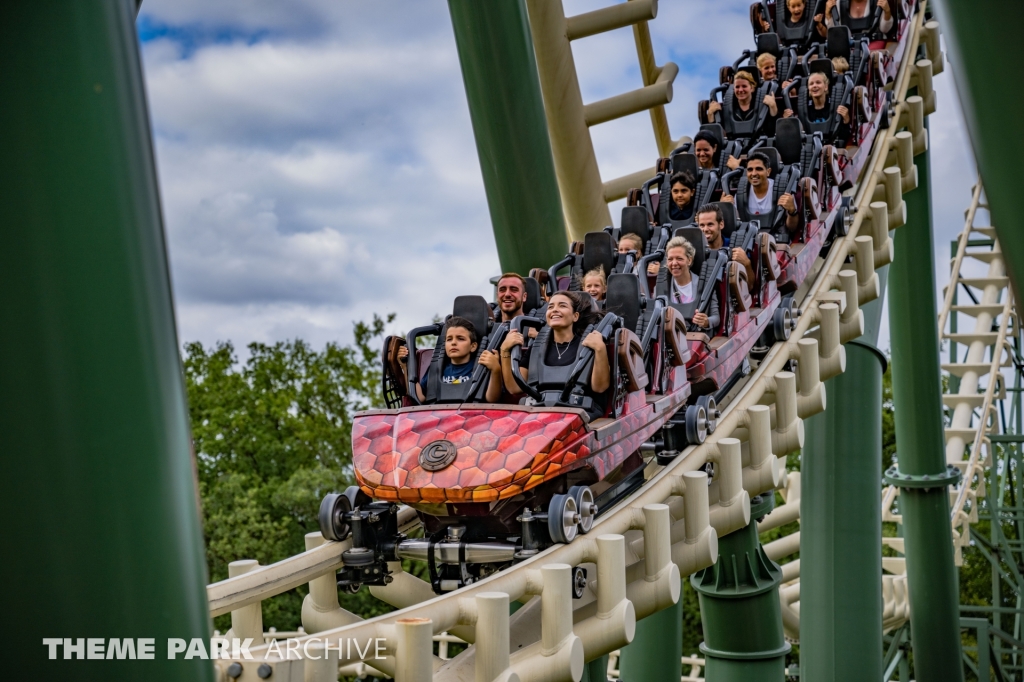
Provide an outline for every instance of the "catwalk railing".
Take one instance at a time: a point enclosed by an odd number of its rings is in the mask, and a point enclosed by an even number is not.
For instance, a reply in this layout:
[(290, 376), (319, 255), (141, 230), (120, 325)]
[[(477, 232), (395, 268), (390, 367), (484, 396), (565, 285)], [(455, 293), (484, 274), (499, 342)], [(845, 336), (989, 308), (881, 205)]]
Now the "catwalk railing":
[[(208, 587), (211, 615), (232, 614), (231, 637), (263, 637), (259, 602), (308, 582), (310, 590), (301, 609), (306, 634), (296, 637), (297, 654), (253, 646), (255, 661), (239, 658), (215, 661), (225, 675), (233, 664), (239, 679), (259, 679), (257, 662), (277, 679), (334, 680), (338, 666), (364, 662), (401, 682), (428, 680), (579, 680), (585, 661), (614, 651), (632, 641), (636, 621), (679, 601), (681, 578), (716, 562), (718, 537), (746, 526), (750, 519), (750, 497), (784, 487), (791, 504), (799, 497), (795, 476), (787, 485), (785, 458), (803, 445), (803, 419), (826, 409), (824, 382), (845, 370), (845, 344), (863, 334), (862, 305), (880, 296), (876, 269), (892, 262), (890, 231), (906, 223), (903, 194), (917, 183), (913, 158), (927, 147), (924, 118), (935, 101), (931, 91), (932, 61), (905, 59), (892, 86), (895, 105), (892, 126), (878, 132), (867, 163), (851, 194), (854, 211), (846, 236), (837, 238), (824, 260), (820, 259), (794, 298), (801, 311), (789, 340), (774, 345), (752, 374), (727, 396), (717, 429), (702, 445), (689, 448), (664, 467), (650, 465), (645, 485), (598, 518), (591, 532), (566, 545), (557, 545), (510, 568), (457, 591), (436, 596), (426, 582), (391, 564), (394, 580), (385, 587), (370, 587), (371, 593), (399, 610), (367, 621), (340, 608), (334, 576), (349, 542), (324, 542), (318, 533), (307, 536), (307, 551), (267, 567), (235, 561), (229, 579)], [(905, 55), (916, 55), (920, 43), (939, 64), (938, 25), (917, 12), (909, 28)], [(434, 655), (432, 637), (446, 631), (473, 645), (449, 661)], [(590, 580), (582, 600), (571, 598), (570, 567), (586, 566)], [(336, 647), (336, 640), (377, 641), (376, 648)], [(406, 530), (417, 525), (415, 514), (406, 508), (399, 517)], [(700, 469), (707, 461), (715, 464), (712, 482)], [(526, 604), (510, 616), (509, 604), (515, 600)], [(783, 371), (794, 360), (796, 372)], [(909, 88), (916, 87), (918, 95), (907, 97)]]

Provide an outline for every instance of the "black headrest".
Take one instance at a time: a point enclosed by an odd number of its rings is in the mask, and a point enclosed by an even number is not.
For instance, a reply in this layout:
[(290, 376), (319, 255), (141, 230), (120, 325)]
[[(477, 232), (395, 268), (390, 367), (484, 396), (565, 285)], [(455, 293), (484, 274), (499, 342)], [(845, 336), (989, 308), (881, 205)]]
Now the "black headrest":
[(698, 180), (699, 174), (699, 166), (696, 155), (691, 153), (676, 153), (671, 158), (672, 173), (689, 171), (694, 177), (694, 181)]
[(583, 266), (583, 275), (596, 268), (601, 267), (606, 275), (612, 272), (614, 266), (616, 249), (611, 234), (604, 231), (586, 233), (584, 237)]
[(702, 124), (699, 130), (706, 130), (716, 138), (718, 150), (721, 150), (725, 141), (725, 137), (724, 130), (721, 124), (717, 123), (710, 123), (706, 124)]
[(695, 226), (677, 228), (672, 235), (682, 237), (695, 247), (695, 253), (693, 261), (690, 267), (691, 271), (699, 274), (702, 264), (707, 258), (709, 249), (707, 240), (700, 228)]
[(769, 160), (769, 165), (772, 177), (776, 177), (779, 173), (781, 169), (780, 153), (773, 147), (760, 147), (756, 151), (764, 154)]
[(803, 133), (801, 124), (798, 118), (791, 117), (778, 120), (776, 124), (776, 132), (774, 140), (774, 147), (778, 151), (781, 162), (788, 165), (800, 162), (803, 143)]
[(810, 61), (808, 65), (809, 72), (808, 75), (815, 73), (823, 73), (828, 77), (830, 85), (834, 80), (835, 75), (831, 60), (826, 58), (817, 58)]
[(608, 278), (607, 290), (605, 298), (605, 311), (613, 312), (623, 318), (623, 326), (631, 330), (636, 328), (640, 313), (640, 297), (639, 280), (635, 275), (626, 273), (615, 273)]
[(535, 279), (531, 277), (525, 277), (525, 300), (523, 308), (526, 314), (538, 308), (543, 301), (541, 294), (541, 287), (539, 282)]
[(493, 315), (491, 307), (483, 296), (473, 295), (463, 295), (456, 298), (453, 307), (453, 315), (465, 318), (473, 324), (479, 337), (482, 338), (489, 333), (493, 324)]
[(758, 55), (766, 53), (771, 54), (777, 59), (781, 57), (781, 45), (778, 34), (772, 32), (760, 34), (756, 36), (757, 53)]
[(651, 236), (651, 228), (647, 217), (647, 213), (645, 208), (641, 206), (627, 206), (622, 209), (620, 225), (620, 235), (631, 233), (639, 236), (642, 240), (645, 247)]
[(842, 57), (849, 61), (851, 57), (852, 36), (849, 27), (840, 25), (829, 28), (827, 35), (827, 54), (829, 58)]
[(723, 217), (723, 236), (729, 237), (736, 228), (738, 221), (737, 209), (734, 202), (720, 202), (711, 202), (711, 206), (717, 206), (721, 212)]
[(737, 69), (737, 72), (746, 72), (754, 78), (756, 86), (760, 86), (762, 81), (759, 69), (754, 65), (750, 65), (746, 66), (743, 66)]

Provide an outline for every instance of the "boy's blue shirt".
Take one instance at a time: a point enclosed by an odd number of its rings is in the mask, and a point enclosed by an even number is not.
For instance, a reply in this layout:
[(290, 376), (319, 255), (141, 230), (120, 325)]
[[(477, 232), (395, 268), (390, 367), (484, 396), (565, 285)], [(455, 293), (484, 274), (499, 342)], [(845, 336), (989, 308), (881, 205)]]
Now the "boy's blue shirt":
[[(470, 361), (461, 365), (457, 365), (445, 361), (442, 373), (441, 382), (447, 384), (459, 384), (470, 381), (476, 362)], [(421, 387), (426, 391), (427, 377), (426, 373), (420, 380)]]

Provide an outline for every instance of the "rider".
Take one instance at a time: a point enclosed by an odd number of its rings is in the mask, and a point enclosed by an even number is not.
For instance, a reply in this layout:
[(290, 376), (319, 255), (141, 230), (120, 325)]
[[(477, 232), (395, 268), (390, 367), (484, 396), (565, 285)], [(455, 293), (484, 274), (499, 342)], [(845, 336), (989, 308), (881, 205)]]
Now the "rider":
[[(478, 347), (479, 338), (474, 325), (467, 319), (453, 315), (448, 320), (444, 328), (446, 361), (442, 362), (441, 384), (461, 384), (471, 382), (476, 363), (473, 356)], [(500, 367), (496, 367), (497, 355), (492, 351), (485, 351), (480, 354), (479, 362), (491, 370), (491, 375), (486, 392), (486, 401), (493, 403), (500, 399), (502, 383)], [(416, 385), (416, 391), (420, 402), (424, 402), (429, 373), (424, 375)], [(409, 354), (409, 347), (404, 345), (398, 350), (397, 357), (401, 362), (405, 362)]]
[[(610, 365), (604, 338), (595, 330), (583, 338), (582, 333), (587, 326), (597, 321), (598, 316), (589, 297), (573, 291), (559, 291), (550, 298), (545, 322), (552, 332), (542, 363), (548, 366), (570, 366), (575, 363), (581, 346), (591, 349), (594, 355), (587, 393), (593, 400), (594, 406), (587, 411), (592, 419), (603, 416), (605, 409), (604, 394), (611, 385)], [(513, 395), (519, 395), (521, 391), (512, 374), (511, 351), (517, 345), (524, 346), (524, 338), (521, 333), (514, 330), (508, 333), (501, 345), (500, 366), (506, 389)], [(520, 369), (521, 376), (524, 380), (529, 381), (529, 353), (524, 351)]]
[(710, 248), (717, 250), (727, 250), (733, 259), (742, 265), (746, 271), (748, 281), (753, 282), (754, 274), (751, 262), (745, 250), (739, 247), (734, 247), (729, 251), (729, 238), (722, 234), (724, 226), (724, 218), (721, 207), (716, 204), (706, 204), (698, 210), (697, 221), (698, 226), (704, 234)]
[[(732, 109), (733, 118), (738, 121), (747, 121), (757, 116), (757, 106), (752, 99), (758, 87), (753, 75), (745, 71), (740, 71), (735, 74), (733, 82), (734, 103)], [(774, 96), (766, 94), (763, 99), (763, 103), (768, 109), (770, 114), (765, 123), (766, 128), (771, 129), (771, 124), (780, 113)], [(710, 119), (716, 113), (722, 110), (722, 104), (713, 99), (708, 105), (707, 114)]]
[(696, 187), (694, 175), (688, 171), (681, 171), (673, 174), (670, 179), (671, 201), (669, 208), (669, 216), (671, 220), (688, 221), (692, 220), (694, 210), (693, 199)]
[(521, 275), (509, 272), (500, 276), (497, 286), (497, 299), (502, 322), (507, 322), (520, 315), (524, 314), (523, 308), (526, 298), (526, 285), (525, 280)]
[(585, 273), (582, 279), (582, 290), (590, 294), (594, 301), (604, 301), (607, 290), (607, 281), (603, 266), (599, 266)]
[[(776, 205), (773, 201), (773, 190), (774, 182), (770, 177), (770, 163), (768, 157), (760, 152), (754, 152), (748, 159), (746, 168), (749, 187), (747, 199), (747, 212), (752, 216), (773, 213)], [(791, 232), (795, 231), (799, 226), (799, 216), (793, 195), (789, 193), (784, 193), (779, 197), (778, 205), (783, 207), (787, 213), (785, 224), (787, 229)], [(730, 195), (723, 195), (722, 202), (734, 202), (734, 197)]]
[[(666, 264), (670, 277), (669, 302), (678, 306), (691, 304), (698, 300), (700, 292), (698, 288), (699, 282), (690, 270), (695, 254), (694, 246), (682, 236), (672, 237), (666, 247)], [(713, 290), (708, 308), (710, 315), (699, 310), (693, 312), (691, 323), (694, 330), (712, 333), (721, 321), (717, 291)]]

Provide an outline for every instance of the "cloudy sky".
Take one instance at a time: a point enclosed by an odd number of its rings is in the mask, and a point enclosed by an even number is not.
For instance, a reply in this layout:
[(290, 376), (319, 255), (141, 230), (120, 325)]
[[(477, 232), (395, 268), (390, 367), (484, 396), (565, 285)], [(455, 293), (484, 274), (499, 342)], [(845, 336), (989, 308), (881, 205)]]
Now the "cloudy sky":
[[(252, 342), (303, 338), (318, 347), (331, 340), (349, 341), (353, 321), (397, 312), (394, 330), (406, 330), (449, 310), (455, 295), (489, 292), (488, 278), (498, 273), (498, 264), (446, 0), (287, 0), (145, 0), (138, 23), (154, 129), (181, 341), (232, 340), (238, 348)], [(651, 28), (659, 64), (671, 59), (681, 67), (668, 113), (673, 137), (695, 132), (697, 103), (715, 84), (718, 68), (752, 45), (746, 0), (663, 0)], [(939, 282), (947, 280), (949, 242), (958, 232), (975, 175), (950, 69), (936, 80), (939, 112), (932, 117), (932, 159)], [(642, 86), (630, 29), (576, 41), (573, 47), (585, 103)], [(651, 166), (657, 154), (646, 113), (591, 129), (602, 175), (606, 179)], [(564, 0), (567, 16), (608, 5), (614, 0)]]

